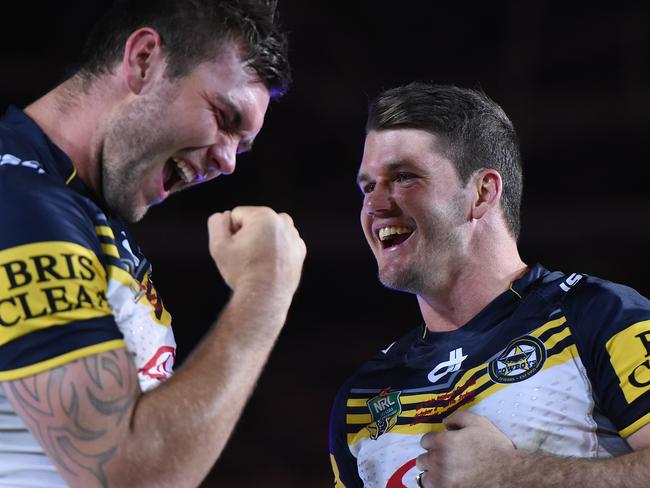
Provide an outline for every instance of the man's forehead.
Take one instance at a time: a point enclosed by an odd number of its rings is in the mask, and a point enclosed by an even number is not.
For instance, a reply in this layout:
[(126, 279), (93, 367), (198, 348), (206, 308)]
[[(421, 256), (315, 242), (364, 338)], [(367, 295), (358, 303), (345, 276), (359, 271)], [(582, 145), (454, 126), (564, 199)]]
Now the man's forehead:
[(420, 129), (404, 128), (389, 129), (369, 131), (365, 138), (362, 165), (371, 164), (392, 165), (396, 163), (411, 160), (418, 160), (429, 153), (437, 152), (437, 137), (429, 132)]
[(247, 133), (256, 133), (263, 124), (264, 120), (270, 101), (270, 93), (267, 87), (263, 83), (256, 81), (253, 81), (236, 87), (226, 93), (222, 92), (215, 92), (212, 97), (214, 103), (218, 106), (226, 110), (227, 114), (230, 118), (229, 122), (235, 127), (240, 130)]
[(451, 164), (445, 153), (443, 140), (436, 135), (425, 130), (403, 127), (368, 131), (365, 141), (363, 157), (358, 171), (357, 180), (361, 182), (372, 178), (372, 174), (389, 174), (402, 171), (418, 169), (432, 169), (436, 162), (444, 160)]

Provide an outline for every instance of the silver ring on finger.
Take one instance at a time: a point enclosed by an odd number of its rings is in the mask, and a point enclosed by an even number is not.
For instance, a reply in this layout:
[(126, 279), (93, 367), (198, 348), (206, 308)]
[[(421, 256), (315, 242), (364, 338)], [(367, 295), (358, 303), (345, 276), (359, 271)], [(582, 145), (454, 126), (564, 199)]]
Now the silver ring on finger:
[(423, 484), (422, 483), (422, 477), (426, 471), (421, 471), (416, 477), (416, 482), (418, 487), (421, 488), (425, 488)]

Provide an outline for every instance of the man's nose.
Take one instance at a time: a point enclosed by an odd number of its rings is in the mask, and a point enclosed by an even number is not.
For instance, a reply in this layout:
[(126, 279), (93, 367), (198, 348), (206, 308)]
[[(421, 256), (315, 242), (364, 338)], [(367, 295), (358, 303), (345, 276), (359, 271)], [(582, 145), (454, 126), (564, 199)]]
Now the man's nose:
[(226, 138), (224, 137), (211, 146), (209, 155), (211, 160), (208, 165), (209, 169), (209, 173), (230, 174), (234, 172), (236, 167), (236, 160), (238, 141), (236, 138)]

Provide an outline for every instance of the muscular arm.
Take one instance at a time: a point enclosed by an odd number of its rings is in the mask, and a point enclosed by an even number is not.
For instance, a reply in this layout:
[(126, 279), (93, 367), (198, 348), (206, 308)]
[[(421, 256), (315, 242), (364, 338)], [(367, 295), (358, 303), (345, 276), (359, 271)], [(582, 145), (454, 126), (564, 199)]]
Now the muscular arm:
[(154, 390), (143, 395), (139, 389), (134, 363), (125, 349), (98, 354), (53, 370), (3, 385), (7, 395), (69, 484), (74, 487), (114, 486), (163, 487), (197, 486), (218, 457), (234, 427), (286, 318), (287, 311), (298, 282), (305, 247), (289, 220), (266, 209), (238, 209), (236, 213), (223, 215), (211, 221), (211, 251), (225, 279), (233, 289), (233, 294), (216, 324), (173, 378)]
[(592, 488), (607, 487), (628, 488), (642, 488), (647, 487), (650, 479), (650, 450), (648, 440), (650, 433), (650, 426), (647, 425), (627, 439), (636, 450), (632, 453), (608, 459), (585, 459), (567, 458), (531, 453), (518, 452), (503, 474), (504, 478), (501, 486), (509, 487), (521, 486), (520, 482), (533, 483), (540, 487), (571, 486), (588, 486)]
[(565, 486), (588, 486), (592, 488), (642, 488), (647, 487), (650, 479), (650, 425), (645, 426), (627, 439), (635, 451), (615, 458), (601, 459), (568, 458), (516, 450), (505, 436), (485, 418), (466, 412), (460, 412), (449, 417), (447, 424), (449, 430), (424, 436), (421, 444), (428, 451), (417, 458), (417, 468), (427, 471), (422, 479), (424, 487), (449, 488), (471, 488), (487, 487), (516, 488), (531, 484), (539, 488)]

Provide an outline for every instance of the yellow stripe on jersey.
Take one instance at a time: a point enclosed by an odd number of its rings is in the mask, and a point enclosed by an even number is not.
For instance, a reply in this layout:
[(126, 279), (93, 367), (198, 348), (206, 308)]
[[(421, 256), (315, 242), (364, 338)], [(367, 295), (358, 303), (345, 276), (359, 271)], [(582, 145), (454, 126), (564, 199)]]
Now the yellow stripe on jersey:
[(552, 367), (560, 365), (579, 357), (579, 353), (575, 344), (570, 344), (562, 350), (548, 357), (545, 364), (543, 366), (542, 370), (546, 370)]
[(95, 226), (95, 231), (98, 236), (111, 237), (109, 238), (115, 239), (114, 234), (111, 227), (107, 226)]
[(117, 339), (97, 344), (72, 351), (63, 355), (25, 367), (7, 371), (0, 372), (0, 381), (6, 381), (19, 379), (25, 377), (34, 375), (63, 365), (85, 357), (108, 351), (126, 347), (124, 339)]
[(120, 257), (119, 252), (116, 246), (113, 244), (101, 243), (101, 247), (104, 253), (108, 256), (110, 256), (119, 259)]
[(366, 414), (346, 414), (346, 424), (369, 424), (372, 420), (371, 414), (370, 413)]
[(649, 412), (635, 422), (620, 431), (619, 432), (622, 437), (627, 438), (641, 428), (650, 423), (650, 412)]
[(363, 407), (367, 405), (368, 398), (348, 398), (346, 405), (348, 407)]
[(333, 471), (335, 478), (334, 484), (334, 488), (346, 488), (345, 486), (340, 479), (340, 473), (335, 459), (333, 455), (330, 453), (330, 459)]
[(50, 241), (23, 245), (0, 251), (0, 346), (30, 333), (53, 326), (64, 325), (70, 322), (95, 318), (111, 315), (111, 310), (106, 299), (106, 271), (95, 254), (89, 249), (74, 243), (62, 241)]
[(126, 287), (130, 287), (132, 283), (135, 279), (130, 273), (119, 267), (111, 265), (108, 265), (108, 277), (110, 280), (114, 280), (118, 282)]
[[(539, 338), (543, 334), (549, 330), (556, 327), (560, 326), (566, 322), (566, 317), (562, 316), (561, 318), (555, 319), (544, 324), (529, 333), (529, 335)], [(552, 336), (553, 338), (557, 333)], [(547, 341), (548, 344), (548, 338)]]
[[(109, 256), (119, 259), (120, 257), (118, 249), (114, 243), (101, 243), (101, 247), (104, 253)], [(99, 236), (111, 238), (114, 242), (115, 239), (113, 231), (111, 227), (107, 226), (95, 226), (95, 231), (98, 237)]]
[(626, 399), (629, 404), (648, 391), (650, 384), (650, 320), (646, 320), (631, 325), (618, 333), (606, 342), (606, 349), (610, 357), (610, 361), (619, 379), (619, 385)]

